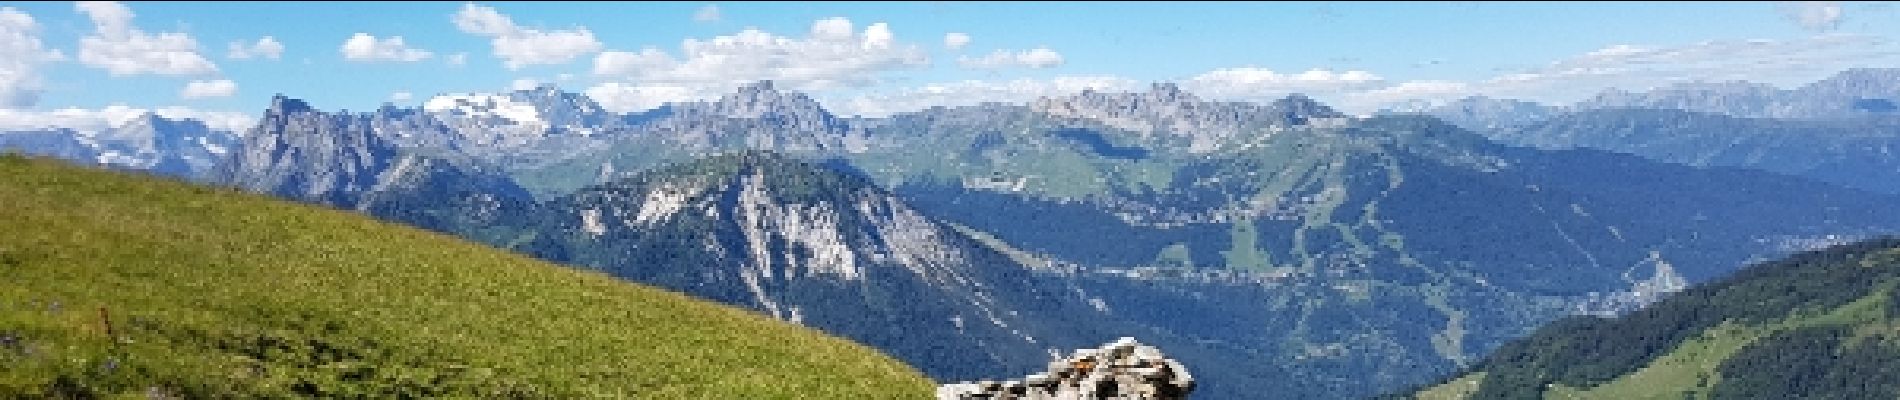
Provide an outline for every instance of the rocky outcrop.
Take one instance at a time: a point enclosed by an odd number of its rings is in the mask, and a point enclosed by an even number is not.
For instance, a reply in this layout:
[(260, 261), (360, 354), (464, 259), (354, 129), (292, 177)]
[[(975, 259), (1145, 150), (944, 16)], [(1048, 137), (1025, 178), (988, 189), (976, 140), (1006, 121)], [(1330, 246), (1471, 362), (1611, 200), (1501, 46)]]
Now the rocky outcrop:
[(255, 126), (243, 135), (232, 158), (222, 166), (221, 181), (249, 190), (299, 200), (343, 207), (354, 207), (365, 192), (377, 186), (377, 177), (390, 168), (397, 157), (397, 147), (371, 130), (370, 119), (365, 116), (317, 111), (301, 100), (280, 96), (273, 97), (271, 106)]
[(1087, 90), (1073, 96), (1042, 98), (1029, 105), (1032, 110), (1054, 117), (1091, 120), (1140, 135), (1143, 141), (1162, 140), (1149, 145), (1182, 146), (1192, 153), (1205, 153), (1269, 127), (1288, 127), (1307, 124), (1316, 119), (1335, 119), (1344, 115), (1303, 95), (1294, 94), (1266, 105), (1243, 102), (1209, 101), (1183, 91), (1175, 84), (1159, 83), (1151, 86), (1150, 91), (1138, 93), (1122, 93)]
[(981, 399), (1185, 399), (1195, 386), (1193, 378), (1180, 363), (1164, 356), (1158, 349), (1138, 343), (1134, 338), (1124, 337), (1100, 348), (1078, 350), (1073, 356), (1051, 362), (1047, 371), (1017, 380), (968, 382), (943, 385), (936, 391), (939, 400)]

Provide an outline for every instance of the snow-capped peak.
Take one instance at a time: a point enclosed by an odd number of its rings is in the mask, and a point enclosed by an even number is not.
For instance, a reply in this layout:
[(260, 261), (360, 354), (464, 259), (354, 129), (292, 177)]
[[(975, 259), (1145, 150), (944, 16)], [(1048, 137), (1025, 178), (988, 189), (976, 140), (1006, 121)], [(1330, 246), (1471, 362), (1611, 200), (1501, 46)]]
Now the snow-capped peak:
[(533, 104), (513, 100), (504, 95), (482, 94), (449, 94), (432, 97), (422, 106), (427, 112), (469, 117), (494, 117), (508, 120), (518, 124), (543, 124), (542, 118)]

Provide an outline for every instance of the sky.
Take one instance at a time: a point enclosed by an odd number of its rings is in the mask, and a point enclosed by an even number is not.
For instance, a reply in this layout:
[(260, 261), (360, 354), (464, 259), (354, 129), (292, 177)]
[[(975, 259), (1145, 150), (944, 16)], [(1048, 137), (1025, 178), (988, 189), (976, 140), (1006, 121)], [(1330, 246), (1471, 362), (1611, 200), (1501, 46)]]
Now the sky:
[(438, 94), (502, 91), (546, 85), (587, 94), (612, 111), (640, 111), (668, 102), (714, 98), (744, 84), (764, 79), (812, 95), (838, 114), (870, 116), (991, 101), (1024, 102), (1086, 90), (1138, 91), (1163, 81), (1212, 99), (1263, 101), (1301, 92), (1353, 113), (1401, 104), (1481, 95), (1564, 104), (1613, 88), (1641, 90), (1678, 82), (1746, 80), (1790, 88), (1853, 67), (1900, 67), (1900, 10), (1886, 2), (712, 2), (0, 2), (0, 127), (108, 125), (146, 111), (237, 127), (248, 125), (276, 93), (302, 99), (323, 110), (369, 110), (383, 105), (416, 106)]

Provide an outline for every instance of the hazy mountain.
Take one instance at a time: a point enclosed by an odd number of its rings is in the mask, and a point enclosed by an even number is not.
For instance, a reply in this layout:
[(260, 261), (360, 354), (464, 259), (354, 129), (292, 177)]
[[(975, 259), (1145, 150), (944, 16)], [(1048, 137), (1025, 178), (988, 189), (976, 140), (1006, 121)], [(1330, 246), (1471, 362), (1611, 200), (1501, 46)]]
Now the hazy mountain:
[(195, 179), (208, 177), (235, 146), (236, 135), (230, 132), (213, 130), (200, 121), (188, 119), (170, 119), (148, 112), (135, 117), (118, 126), (95, 131), (55, 128), (24, 131), (0, 132), (0, 149), (9, 149), (28, 154), (51, 156), (79, 162), (92, 163), (133, 170), (142, 170), (179, 177)]
[(1505, 143), (1551, 149), (1592, 148), (1628, 153), (1662, 161), (1687, 165), (1745, 167), (1805, 177), (1852, 187), (1900, 194), (1900, 116), (1826, 120), (1788, 120), (1740, 118), (1725, 115), (1662, 109), (1603, 109), (1570, 113), (1516, 129), (1492, 131), (1487, 136)]
[(1564, 112), (1563, 108), (1545, 105), (1533, 102), (1509, 99), (1500, 99), (1482, 96), (1472, 96), (1423, 110), (1428, 114), (1469, 130), (1481, 132), (1511, 129), (1539, 122)]
[(1743, 82), (1697, 83), (1681, 83), (1644, 92), (1612, 90), (1576, 104), (1575, 109), (1635, 108), (1672, 109), (1722, 114), (1747, 118), (1784, 118), (1813, 119), (1857, 117), (1895, 114), (1895, 102), (1900, 102), (1900, 69), (1856, 68), (1838, 73), (1826, 79), (1791, 89), (1779, 89), (1769, 85)]

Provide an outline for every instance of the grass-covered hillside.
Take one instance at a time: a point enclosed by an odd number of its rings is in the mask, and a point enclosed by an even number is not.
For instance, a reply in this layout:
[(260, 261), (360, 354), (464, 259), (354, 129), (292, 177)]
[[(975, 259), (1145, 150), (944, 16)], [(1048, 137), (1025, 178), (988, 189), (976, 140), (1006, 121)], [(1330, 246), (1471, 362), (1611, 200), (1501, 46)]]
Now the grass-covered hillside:
[(1468, 373), (1422, 390), (1416, 399), (1889, 399), (1900, 398), (1900, 238), (1884, 238), (1794, 255), (1781, 261), (1753, 266), (1725, 280), (1686, 291), (1621, 318), (1576, 317), (1547, 325), (1529, 338), (1505, 345)]
[(318, 208), (151, 177), (81, 168), (45, 160), (0, 154), (0, 398), (159, 396), (195, 398), (321, 397), (599, 398), (895, 398), (928, 396), (933, 384), (913, 369), (867, 347), (745, 311), (491, 249), (438, 234), (377, 221), (350, 212)]

